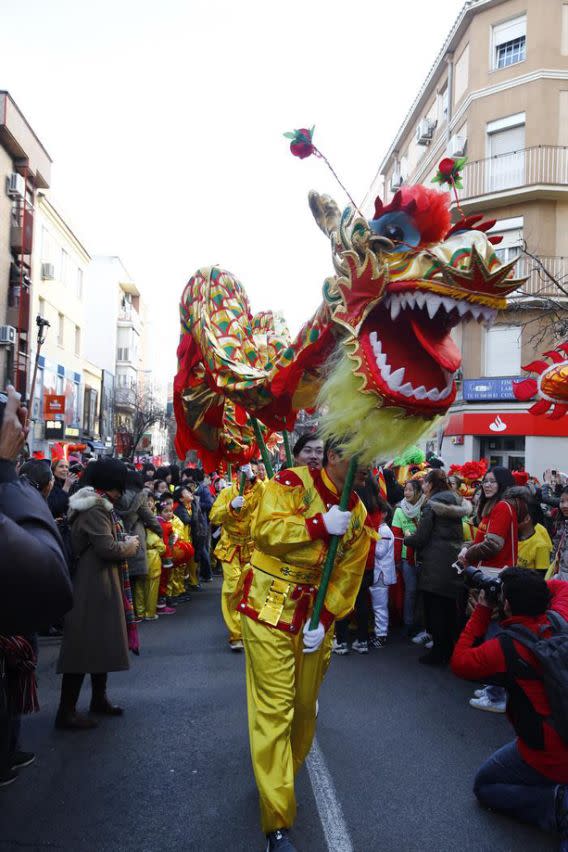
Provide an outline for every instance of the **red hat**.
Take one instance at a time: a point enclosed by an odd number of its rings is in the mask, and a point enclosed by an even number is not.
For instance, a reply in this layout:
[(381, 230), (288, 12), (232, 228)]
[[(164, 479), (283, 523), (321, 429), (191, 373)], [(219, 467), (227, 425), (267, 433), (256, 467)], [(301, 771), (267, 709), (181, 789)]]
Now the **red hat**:
[(514, 479), (517, 486), (523, 486), (527, 484), (529, 476), (526, 471), (515, 470), (517, 471), (512, 471), (512, 475)]

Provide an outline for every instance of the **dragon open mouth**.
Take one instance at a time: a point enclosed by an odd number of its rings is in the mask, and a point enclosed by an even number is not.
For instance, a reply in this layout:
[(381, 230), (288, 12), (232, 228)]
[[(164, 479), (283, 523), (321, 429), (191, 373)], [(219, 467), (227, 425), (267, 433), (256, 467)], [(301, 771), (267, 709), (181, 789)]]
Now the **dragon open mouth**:
[(414, 408), (417, 413), (431, 413), (437, 409), (446, 409), (455, 396), (454, 376), (461, 364), (461, 353), (451, 336), (451, 329), (461, 323), (473, 320), (491, 324), (497, 311), (484, 306), (424, 291), (406, 290), (388, 294), (383, 303), (368, 316), (361, 330), (360, 339), (366, 370), (380, 392), (391, 404)]

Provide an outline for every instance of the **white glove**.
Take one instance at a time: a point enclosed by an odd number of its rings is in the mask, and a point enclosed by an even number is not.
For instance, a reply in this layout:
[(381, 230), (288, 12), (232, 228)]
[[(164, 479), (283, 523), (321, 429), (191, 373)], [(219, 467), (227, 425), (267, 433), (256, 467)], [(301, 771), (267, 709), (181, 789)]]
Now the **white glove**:
[(240, 510), (245, 504), (245, 498), (242, 496), (236, 496), (231, 502), (231, 507), (236, 510)]
[(246, 465), (242, 465), (240, 469), (241, 473), (245, 474), (245, 476), (248, 480), (252, 480), (254, 478), (254, 474), (252, 470), (252, 468), (250, 464), (244, 464)]
[(339, 506), (332, 506), (323, 516), (323, 521), (327, 531), (331, 535), (336, 535), (343, 536), (348, 528), (352, 512), (340, 510)]
[(322, 623), (320, 622), (315, 630), (310, 630), (310, 623), (308, 620), (303, 629), (303, 642), (304, 646), (303, 653), (307, 654), (316, 652), (322, 645), (325, 635), (325, 629)]

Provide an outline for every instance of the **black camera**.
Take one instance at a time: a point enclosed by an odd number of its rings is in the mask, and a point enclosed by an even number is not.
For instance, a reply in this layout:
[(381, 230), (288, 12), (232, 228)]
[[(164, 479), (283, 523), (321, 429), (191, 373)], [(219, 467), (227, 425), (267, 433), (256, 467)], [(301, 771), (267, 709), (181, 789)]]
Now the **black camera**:
[(496, 605), (500, 602), (501, 598), (503, 583), (499, 577), (491, 577), (483, 572), (483, 570), (473, 566), (466, 566), (462, 573), (462, 577), (467, 588), (474, 589), (485, 592), (486, 601), (490, 604)]

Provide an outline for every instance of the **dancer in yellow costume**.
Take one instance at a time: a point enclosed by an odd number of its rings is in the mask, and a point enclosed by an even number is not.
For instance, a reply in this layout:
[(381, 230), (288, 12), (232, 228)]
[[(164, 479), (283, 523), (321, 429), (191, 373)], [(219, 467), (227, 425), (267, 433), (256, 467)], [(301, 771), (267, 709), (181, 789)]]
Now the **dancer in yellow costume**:
[[(353, 607), (367, 559), (370, 537), (365, 525), (366, 511), (356, 494), (351, 495), (348, 511), (342, 512), (338, 505), (349, 462), (331, 445), (326, 445), (323, 471), (300, 467), (282, 471), (266, 484), (253, 529), (255, 547), (251, 557), (251, 566), (244, 579), (242, 600), (239, 604), (246, 655), (247, 695), (251, 755), (260, 799), (262, 829), (267, 836), (267, 849), (288, 852), (294, 849), (287, 832), (294, 821), (296, 810), (294, 778), (310, 749), (315, 731), (317, 698), (329, 655), (328, 642), (334, 620), (348, 614)], [(318, 628), (310, 631), (309, 622), (320, 580), (331, 534), (342, 535)], [(370, 468), (360, 467), (354, 484), (362, 484)]]
[[(209, 520), (212, 525), (220, 525), (222, 529), (220, 540), (215, 550), (215, 554), (222, 564), (223, 574), (223, 583), (221, 599), (222, 614), (229, 633), (229, 643), (231, 650), (240, 652), (243, 648), (240, 615), (237, 609), (238, 598), (237, 593), (243, 569), (248, 565), (253, 548), (251, 528), (254, 516), (265, 486), (260, 480), (255, 478), (251, 464), (246, 464), (240, 468), (238, 482), (220, 492), (210, 512)], [(247, 479), (243, 496), (239, 495), (239, 483), (242, 473)]]

